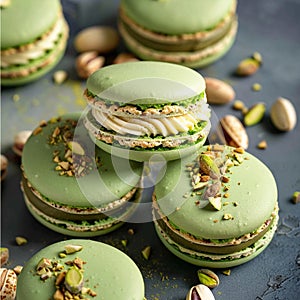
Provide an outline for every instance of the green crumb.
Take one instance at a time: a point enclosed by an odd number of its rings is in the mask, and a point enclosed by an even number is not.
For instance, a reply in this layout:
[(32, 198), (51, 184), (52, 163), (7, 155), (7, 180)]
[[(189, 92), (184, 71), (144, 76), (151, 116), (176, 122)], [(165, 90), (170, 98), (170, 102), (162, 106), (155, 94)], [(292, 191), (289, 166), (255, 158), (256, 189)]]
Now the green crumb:
[(223, 270), (222, 273), (227, 276), (230, 276), (231, 272), (231, 270), (229, 269), (225, 270)]
[(19, 236), (18, 235), (15, 239), (16, 242), (18, 246), (20, 246), (28, 243), (27, 239), (23, 237)]
[(18, 102), (20, 99), (20, 95), (18, 94), (14, 94), (13, 96), (13, 100), (14, 102)]
[(129, 240), (124, 239), (122, 241), (121, 239), (121, 244), (125, 247), (127, 247), (128, 241)]
[(294, 193), (292, 198), (292, 202), (295, 204), (299, 203), (300, 201), (300, 192), (298, 191), (297, 191), (295, 192)]
[(151, 246), (146, 246), (141, 252), (144, 259), (149, 260), (151, 253)]
[(234, 218), (231, 214), (227, 213), (223, 215), (222, 219), (225, 220), (233, 220)]
[(262, 85), (258, 83), (254, 83), (252, 86), (252, 90), (255, 91), (261, 91), (262, 89)]

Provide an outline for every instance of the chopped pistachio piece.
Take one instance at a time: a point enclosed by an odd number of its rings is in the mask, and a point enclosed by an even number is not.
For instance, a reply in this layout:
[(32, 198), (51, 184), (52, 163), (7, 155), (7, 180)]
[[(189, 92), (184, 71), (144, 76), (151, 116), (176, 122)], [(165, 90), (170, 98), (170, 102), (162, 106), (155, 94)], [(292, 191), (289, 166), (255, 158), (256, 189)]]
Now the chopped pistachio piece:
[(84, 155), (85, 153), (84, 149), (83, 148), (78, 142), (74, 141), (70, 141), (69, 143), (68, 141), (68, 146), (72, 151), (74, 153), (80, 155)]
[(82, 272), (77, 268), (75, 267), (71, 267), (67, 272), (65, 278), (65, 285), (68, 291), (72, 293), (78, 293), (81, 291), (84, 281)]
[(208, 199), (210, 203), (215, 209), (219, 211), (220, 210), (222, 206), (221, 197), (209, 197), (209, 199)]
[(207, 181), (205, 182), (200, 182), (194, 185), (193, 189), (194, 191), (197, 190), (201, 189), (208, 185), (210, 183)]
[(50, 259), (46, 258), (42, 258), (37, 265), (36, 268), (37, 271), (41, 270), (45, 268), (51, 268), (53, 267), (52, 262)]
[(223, 220), (233, 220), (234, 218), (231, 214), (227, 213), (226, 212), (223, 216)]
[(266, 140), (262, 140), (262, 141), (258, 143), (257, 147), (258, 149), (262, 149), (262, 150), (267, 148), (268, 146)]
[(84, 248), (80, 245), (73, 245), (69, 244), (64, 247), (66, 254), (71, 254), (82, 250)]
[(146, 246), (142, 251), (142, 253), (141, 251), (143, 258), (144, 256), (144, 259), (148, 260), (151, 254), (151, 246)]
[(258, 83), (254, 83), (252, 86), (252, 90), (254, 91), (258, 91), (262, 90), (262, 85)]
[(18, 235), (15, 239), (18, 246), (19, 245), (20, 246), (26, 244), (28, 242), (26, 238), (19, 236)]
[(292, 200), (294, 204), (300, 203), (300, 192), (299, 191), (295, 191), (297, 192), (294, 192)]
[(220, 171), (213, 159), (208, 155), (204, 154), (201, 154), (199, 160), (200, 166), (200, 170), (206, 175), (208, 175), (212, 177), (212, 178), (216, 178), (220, 177)]
[(230, 276), (231, 272), (231, 270), (229, 269), (225, 269), (227, 270), (223, 270), (222, 273), (227, 276)]
[(125, 247), (127, 246), (128, 242), (126, 239), (122, 239), (124, 240), (121, 240), (122, 245)]

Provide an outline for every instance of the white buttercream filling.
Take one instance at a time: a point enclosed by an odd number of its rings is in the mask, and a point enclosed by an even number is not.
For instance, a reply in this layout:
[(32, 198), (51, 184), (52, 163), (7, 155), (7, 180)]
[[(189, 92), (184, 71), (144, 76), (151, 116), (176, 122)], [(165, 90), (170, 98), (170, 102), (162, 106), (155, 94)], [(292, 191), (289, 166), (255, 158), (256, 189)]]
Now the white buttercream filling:
[(52, 29), (47, 35), (46, 37), (33, 43), (28, 47), (24, 50), (11, 53), (8, 51), (1, 51), (1, 68), (6, 68), (13, 65), (22, 65), (26, 64), (31, 60), (37, 59), (44, 56), (45, 52), (54, 48), (57, 41), (60, 35), (63, 31), (64, 25), (64, 19), (61, 15)]
[(112, 115), (96, 109), (92, 109), (92, 114), (96, 121), (108, 130), (112, 130), (122, 135), (126, 135), (145, 136), (143, 135), (152, 136), (161, 135), (165, 137), (167, 136), (174, 135), (192, 130), (199, 121), (199, 120), (193, 113), (189, 113), (179, 116), (159, 118), (134, 118), (124, 117)]

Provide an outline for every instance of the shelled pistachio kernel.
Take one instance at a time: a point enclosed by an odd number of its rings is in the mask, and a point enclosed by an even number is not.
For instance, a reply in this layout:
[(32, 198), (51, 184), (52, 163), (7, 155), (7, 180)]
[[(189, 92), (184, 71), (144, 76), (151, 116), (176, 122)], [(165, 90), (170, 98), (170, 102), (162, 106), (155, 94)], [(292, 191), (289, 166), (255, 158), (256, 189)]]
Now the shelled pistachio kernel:
[(80, 292), (83, 286), (84, 282), (83, 273), (76, 267), (71, 267), (67, 272), (65, 276), (65, 280), (64, 282), (67, 289), (69, 291), (76, 294)]
[(213, 288), (219, 285), (219, 279), (217, 275), (212, 271), (208, 269), (201, 269), (197, 271), (197, 273), (200, 283), (205, 285), (210, 288)]
[(18, 235), (15, 239), (16, 242), (18, 246), (20, 246), (28, 243), (27, 239), (23, 237), (19, 236)]
[(240, 76), (248, 76), (252, 75), (257, 72), (260, 66), (260, 63), (255, 59), (251, 57), (252, 58), (247, 58), (243, 60), (239, 63), (237, 68), (236, 70), (236, 74)]
[(265, 104), (263, 103), (258, 103), (254, 105), (253, 105), (244, 116), (244, 124), (247, 126), (252, 126), (258, 124), (263, 118), (265, 114), (266, 108)]

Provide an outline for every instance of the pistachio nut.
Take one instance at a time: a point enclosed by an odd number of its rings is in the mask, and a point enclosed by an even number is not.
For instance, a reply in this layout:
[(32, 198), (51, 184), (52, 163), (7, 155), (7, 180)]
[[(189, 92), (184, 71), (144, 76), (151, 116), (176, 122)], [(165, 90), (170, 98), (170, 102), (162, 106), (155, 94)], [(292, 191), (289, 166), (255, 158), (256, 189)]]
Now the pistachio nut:
[(205, 154), (201, 154), (199, 158), (199, 162), (201, 173), (202, 174), (209, 175), (210, 177), (215, 179), (220, 177), (220, 171), (218, 167), (214, 161), (210, 156)]
[(73, 253), (81, 251), (83, 248), (83, 246), (79, 245), (75, 245), (69, 244), (65, 246), (64, 247), (66, 254), (73, 254)]
[(98, 53), (95, 51), (90, 51), (82, 53), (76, 58), (76, 64), (75, 64), (78, 76), (84, 79), (88, 78), (88, 77), (103, 66), (105, 62), (105, 60), (104, 56), (98, 56)]
[(205, 285), (210, 288), (213, 288), (219, 285), (219, 279), (217, 275), (212, 271), (208, 269), (201, 269), (197, 271), (197, 273), (200, 283)]
[(230, 146), (237, 147), (243, 147), (241, 148), (247, 149), (249, 144), (248, 136), (246, 131), (243, 125), (240, 120), (236, 117), (232, 115), (225, 115), (220, 121), (220, 126), (218, 131), (218, 135), (221, 141), (226, 144)]
[(75, 141), (71, 141), (67, 143), (68, 146), (71, 151), (75, 154), (80, 155), (84, 155), (85, 153), (84, 149), (83, 148), (78, 142)]
[(1, 181), (5, 178), (7, 174), (8, 160), (9, 159), (5, 158), (7, 157), (1, 154)]
[(27, 130), (23, 130), (16, 134), (14, 138), (14, 143), (12, 149), (15, 154), (21, 157), (22, 156), (22, 152), (25, 144), (30, 136), (31, 136), (32, 132), (32, 131)]
[(64, 282), (65, 286), (69, 292), (74, 293), (76, 293), (75, 294), (80, 292), (83, 286), (84, 281), (83, 274), (77, 267), (71, 267), (67, 272), (65, 276), (65, 280)]
[(240, 76), (248, 76), (252, 75), (257, 72), (260, 66), (260, 64), (256, 59), (252, 58), (246, 58), (240, 62), (236, 70), (236, 74)]
[(1, 266), (7, 263), (9, 258), (9, 249), (7, 248), (1, 247), (0, 249), (1, 265)]
[(235, 92), (233, 88), (230, 85), (223, 81), (215, 78), (207, 77), (205, 78), (206, 88), (206, 92), (207, 100), (209, 104), (225, 104), (231, 102), (235, 97)]
[(222, 206), (221, 197), (209, 197), (208, 199), (210, 204), (211, 204), (214, 209), (219, 211), (220, 209), (221, 211)]
[(118, 64), (126, 62), (129, 62), (138, 61), (138, 60), (133, 54), (129, 53), (120, 53), (120, 55), (119, 53), (113, 61), (113, 64)]
[(274, 126), (278, 129), (282, 131), (289, 131), (293, 130), (296, 125), (297, 121), (297, 118), (296, 111), (292, 103), (287, 99), (280, 97), (273, 103), (271, 107), (270, 114), (271, 120)]
[(80, 53), (90, 51), (96, 51), (99, 53), (108, 53), (116, 49), (119, 43), (119, 35), (116, 29), (110, 26), (92, 26), (84, 29), (78, 33), (75, 37), (74, 42), (74, 46), (76, 50)]
[(186, 300), (215, 300), (215, 298), (213, 294), (209, 288), (206, 285), (200, 284), (197, 285), (192, 287), (186, 297)]
[(266, 108), (264, 103), (257, 103), (250, 108), (244, 116), (244, 124), (247, 126), (252, 126), (258, 124), (263, 118), (264, 117)]
[(13, 270), (4, 268), (1, 268), (0, 271), (0, 291), (1, 299), (12, 300), (14, 300), (16, 296), (17, 278), (17, 276)]

